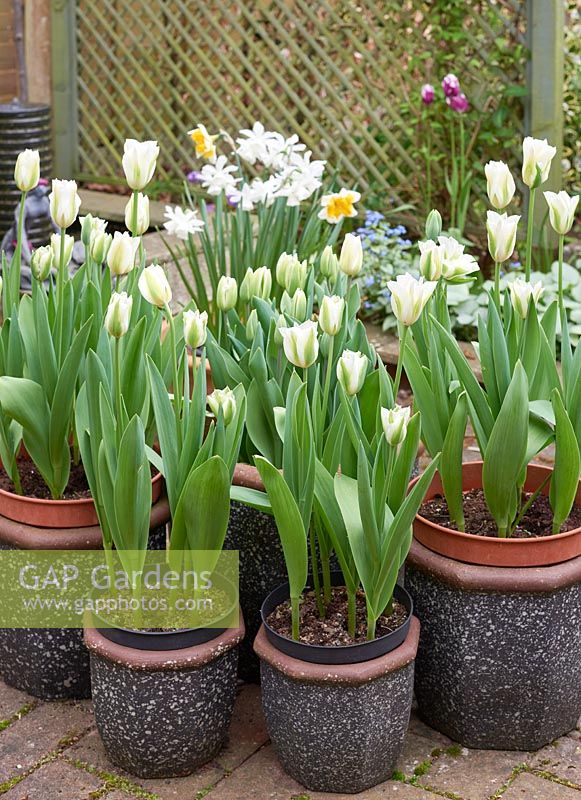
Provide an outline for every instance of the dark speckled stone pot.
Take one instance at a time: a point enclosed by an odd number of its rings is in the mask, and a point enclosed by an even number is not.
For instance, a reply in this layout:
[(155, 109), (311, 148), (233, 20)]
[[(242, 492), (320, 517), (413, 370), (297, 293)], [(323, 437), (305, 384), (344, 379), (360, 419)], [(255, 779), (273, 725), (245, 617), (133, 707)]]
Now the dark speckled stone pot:
[(270, 737), (285, 771), (309, 790), (342, 793), (358, 793), (390, 778), (402, 748), (412, 706), (414, 663), (419, 637), (419, 622), (413, 617), (407, 639), (396, 649), (377, 659), (351, 665), (332, 665), (316, 664), (292, 658), (280, 652), (268, 640), (263, 627), (255, 640), (255, 649), (261, 660), (262, 701)]
[(241, 618), (237, 629), (229, 629), (206, 643), (179, 650), (165, 651), (138, 650), (113, 643), (94, 628), (85, 630), (85, 642), (90, 652), (92, 685), (96, 722), (107, 753), (112, 762), (126, 771), (143, 778), (162, 778), (186, 776), (216, 756), (225, 741), (230, 723), (236, 694), (238, 645), (244, 634), (244, 625)]
[[(37, 697), (47, 700), (91, 697), (89, 657), (83, 642), (83, 629), (45, 629), (0, 629), (0, 674), (7, 684)], [(81, 550), (100, 549), (102, 545), (101, 529), (97, 526), (61, 529), (39, 528), (12, 521), (0, 516), (0, 549), (47, 550)], [(162, 498), (152, 507), (151, 528), (152, 549), (156, 540), (165, 539), (165, 524), (169, 518), (169, 507), (166, 499)]]
[(459, 562), (433, 552), (414, 540), (407, 563), (406, 586), (413, 598), (415, 611), (422, 624), (416, 667), (415, 689), (421, 717), (431, 726), (466, 746), (472, 748), (514, 750), (536, 750), (574, 728), (581, 713), (581, 557), (554, 566), (515, 568), (479, 566)]

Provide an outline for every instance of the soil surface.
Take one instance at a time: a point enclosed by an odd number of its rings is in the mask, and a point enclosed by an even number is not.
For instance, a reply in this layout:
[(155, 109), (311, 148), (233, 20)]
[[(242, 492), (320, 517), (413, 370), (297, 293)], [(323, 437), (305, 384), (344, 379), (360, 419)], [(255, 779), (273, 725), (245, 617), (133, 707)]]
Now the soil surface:
[[(466, 532), (476, 536), (498, 537), (498, 530), (496, 524), (487, 507), (483, 490), (478, 488), (464, 493), (464, 511)], [(511, 538), (533, 538), (551, 535), (553, 516), (548, 497), (541, 494), (533, 503), (513, 533)], [(445, 498), (439, 495), (432, 499), (424, 502), (420, 509), (420, 514), (432, 522), (453, 530), (458, 530), (450, 519), (447, 504)], [(581, 527), (581, 506), (573, 506), (571, 514), (561, 527), (561, 533)], [(530, 499), (531, 493), (523, 493), (522, 503)]]
[[(39, 499), (52, 499), (50, 491), (44, 480), (33, 462), (27, 454), (17, 457), (17, 463), (22, 485), (23, 495), (27, 497)], [(68, 483), (62, 499), (68, 500), (89, 498), (91, 495), (87, 479), (81, 461), (77, 464), (72, 463)], [(4, 469), (0, 466), (0, 489), (9, 492), (14, 492), (14, 485)]]
[[(314, 592), (310, 591), (303, 596), (300, 605), (300, 641), (307, 644), (326, 646), (341, 646), (365, 642), (367, 638), (367, 618), (365, 596), (362, 591), (358, 591), (356, 601), (356, 623), (355, 638), (350, 637), (347, 627), (347, 594), (344, 587), (332, 587), (331, 601), (327, 604), (325, 619), (320, 618)], [(376, 639), (394, 631), (404, 623), (407, 617), (407, 609), (394, 598), (392, 614), (383, 615), (378, 619), (376, 627)], [(274, 631), (288, 638), (292, 638), (292, 625), (290, 601), (286, 601), (274, 609), (268, 617), (268, 623)]]

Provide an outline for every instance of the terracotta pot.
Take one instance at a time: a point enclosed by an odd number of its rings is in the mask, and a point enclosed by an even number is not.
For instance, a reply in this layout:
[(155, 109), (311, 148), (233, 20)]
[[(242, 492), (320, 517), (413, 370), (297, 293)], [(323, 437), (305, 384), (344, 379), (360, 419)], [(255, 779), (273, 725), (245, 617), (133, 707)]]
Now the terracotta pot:
[(510, 568), (466, 564), (436, 553), (414, 540), (406, 565), (406, 586), (413, 598), (415, 611), (422, 626), (416, 665), (415, 690), (420, 716), (432, 727), (469, 748), (512, 750), (536, 750), (573, 729), (581, 712), (581, 557), (550, 566)]
[[(0, 629), (0, 674), (9, 685), (43, 699), (85, 698), (90, 696), (90, 679), (88, 654), (83, 644), (83, 633), (81, 629), (42, 629)], [(69, 528), (47, 528), (35, 527), (15, 522), (0, 515), (0, 549), (43, 550), (96, 550), (102, 547), (101, 529), (97, 526)], [(165, 526), (169, 516), (169, 505), (165, 496), (152, 507), (150, 527), (150, 547), (155, 548), (158, 539), (165, 539)]]
[[(529, 567), (556, 564), (581, 556), (581, 528), (553, 535), (526, 539), (501, 538), (478, 536), (449, 529), (437, 524), (418, 514), (414, 522), (414, 538), (430, 550), (455, 560), (472, 564), (505, 567)], [(464, 462), (462, 469), (463, 491), (482, 487), (482, 462)], [(537, 465), (529, 465), (524, 489), (528, 492), (534, 492), (551, 472), (550, 468)], [(424, 499), (428, 500), (443, 494), (440, 476), (437, 472)], [(581, 482), (575, 499), (577, 504), (581, 504)], [(541, 492), (548, 496), (549, 486), (548, 482)]]
[(93, 628), (85, 629), (85, 642), (90, 654), (94, 708), (97, 725), (106, 750), (111, 761), (126, 771), (143, 778), (167, 778), (187, 775), (216, 756), (226, 739), (235, 700), (237, 680), (237, 646), (244, 634), (244, 624), (240, 616), (239, 628), (226, 630), (207, 642), (183, 649), (167, 651), (141, 650), (114, 643)]
[(418, 644), (420, 625), (413, 616), (407, 636), (400, 646), (383, 656), (360, 663), (333, 665), (308, 662), (282, 653), (269, 640), (262, 626), (253, 646), (261, 661), (262, 701), (269, 733), (279, 759), (286, 772), (310, 790), (324, 792), (359, 793), (390, 778), (402, 749), (410, 718), (413, 690), (414, 662)]
[[(0, 506), (3, 516), (20, 523), (35, 527), (61, 529), (85, 528), (100, 525), (92, 497), (77, 499), (65, 500), (39, 499), (17, 494), (0, 489)], [(159, 473), (152, 478), (152, 504), (156, 503), (161, 495), (163, 484), (163, 476)]]

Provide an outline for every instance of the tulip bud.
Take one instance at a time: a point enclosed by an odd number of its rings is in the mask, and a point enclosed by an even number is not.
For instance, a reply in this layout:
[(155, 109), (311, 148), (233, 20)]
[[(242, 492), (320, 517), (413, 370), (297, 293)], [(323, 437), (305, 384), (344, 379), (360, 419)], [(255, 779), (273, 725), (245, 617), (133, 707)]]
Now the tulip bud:
[(420, 256), (420, 274), (427, 280), (432, 281), (436, 281), (442, 276), (442, 248), (431, 239), (425, 242), (419, 242)]
[(83, 217), (79, 217), (79, 221), (81, 225), (81, 241), (85, 247), (89, 247), (91, 242), (91, 237), (99, 233), (105, 232), (108, 222), (89, 213)]
[(245, 331), (246, 337), (249, 342), (253, 341), (257, 330), (259, 322), (257, 312), (254, 308), (249, 315), (246, 324)]
[(391, 292), (391, 307), (396, 318), (405, 326), (411, 326), (419, 319), (424, 307), (433, 293), (437, 285), (436, 281), (429, 281), (425, 282), (423, 278), (416, 279), (408, 274), (398, 275), (396, 281), (388, 281), (388, 287)]
[(14, 179), (18, 189), (22, 192), (29, 192), (38, 185), (40, 177), (40, 160), (38, 150), (26, 149), (19, 154), (16, 161), (14, 173)]
[(289, 362), (298, 367), (303, 368), (307, 368), (314, 364), (317, 359), (319, 350), (319, 344), (317, 336), (317, 324), (313, 321), (309, 320), (291, 327), (281, 327), (279, 330), (283, 337), (283, 343), (285, 355)]
[(442, 230), (442, 218), (440, 212), (436, 209), (432, 209), (426, 218), (425, 231), (426, 238), (436, 241)]
[(237, 279), (223, 275), (218, 282), (216, 297), (217, 306), (221, 311), (226, 312), (236, 307), (238, 295)]
[(297, 289), (294, 294), (291, 301), (290, 316), (301, 322), (305, 321), (307, 314), (307, 299), (305, 293), (302, 289)]
[(248, 303), (253, 295), (254, 272), (251, 268), (247, 268), (245, 275), (241, 283), (240, 288), (240, 300), (244, 303)]
[(204, 345), (207, 337), (207, 325), (208, 315), (206, 311), (200, 312), (197, 310), (188, 310), (183, 312), (183, 330), (185, 343), (195, 350)]
[(556, 148), (548, 144), (547, 139), (542, 140), (533, 138), (529, 136), (523, 140), (523, 153), (522, 176), (523, 182), (532, 189), (536, 188), (546, 181), (549, 175), (552, 160), (556, 153)]
[(135, 260), (139, 244), (139, 239), (131, 236), (128, 232), (121, 233), (116, 231), (108, 249), (107, 258), (107, 262), (112, 276), (122, 276), (127, 274), (132, 271), (135, 265)]
[(544, 290), (541, 281), (534, 284), (516, 278), (509, 286), (511, 303), (514, 309), (522, 319), (526, 318), (528, 313), (530, 297), (532, 297), (536, 306)]
[(163, 268), (159, 265), (153, 264), (144, 269), (139, 279), (138, 284), (139, 290), (146, 301), (160, 308), (164, 308), (172, 300), (172, 291)]
[(286, 276), (286, 272), (290, 264), (294, 263), (296, 259), (296, 255), (290, 254), (283, 252), (278, 259), (275, 270), (276, 281), (281, 287), (285, 287)]
[(356, 395), (362, 388), (364, 384), (368, 367), (368, 359), (361, 352), (348, 350), (344, 350), (338, 361), (336, 370), (337, 378), (347, 395), (352, 396)]
[(272, 285), (272, 275), (271, 271), (266, 265), (255, 270), (252, 281), (252, 295), (267, 301), (270, 297)]
[(334, 283), (339, 270), (339, 260), (333, 251), (331, 246), (327, 245), (324, 249), (320, 259), (320, 270), (322, 275), (330, 282)]
[(501, 263), (509, 259), (515, 248), (517, 228), (520, 216), (516, 215), (509, 216), (505, 213), (501, 214), (489, 210), (487, 213), (487, 227), (489, 252), (496, 263)]
[(132, 297), (128, 296), (126, 292), (118, 293), (114, 292), (111, 297), (107, 310), (104, 324), (107, 331), (110, 335), (117, 339), (125, 335), (128, 331), (133, 301)]
[(280, 347), (283, 343), (283, 337), (281, 333), (280, 334), (280, 329), (287, 326), (287, 322), (283, 314), (280, 314), (276, 323), (273, 336), (275, 344)]
[(546, 191), (544, 195), (549, 208), (549, 216), (552, 227), (559, 235), (565, 235), (571, 230), (574, 220), (576, 208), (579, 201), (579, 195), (573, 196), (569, 196), (564, 190), (557, 193)]
[(338, 296), (325, 296), (322, 301), (319, 313), (319, 325), (322, 331), (330, 336), (336, 336), (341, 328), (345, 303), (344, 299)]
[(360, 237), (349, 233), (345, 237), (342, 246), (339, 261), (339, 265), (342, 272), (350, 277), (355, 277), (361, 272), (363, 260), (363, 256), (362, 243)]
[(293, 296), (297, 289), (304, 289), (306, 282), (308, 266), (307, 261), (305, 260), (301, 262), (294, 256), (293, 259), (287, 266), (285, 274), (285, 287), (290, 296)]
[(113, 236), (104, 232), (94, 232), (91, 238), (90, 248), (89, 250), (91, 258), (95, 263), (101, 265), (105, 260), (108, 254), (113, 238)]
[(403, 442), (406, 436), (408, 423), (410, 416), (410, 407), (402, 407), (396, 404), (393, 409), (381, 408), (381, 419), (382, 425), (387, 442), (390, 446), (395, 447)]
[(515, 182), (507, 164), (501, 161), (490, 161), (485, 166), (485, 173), (487, 181), (487, 191), (490, 202), (493, 207), (500, 210), (506, 207), (512, 201), (515, 191)]
[(53, 219), (57, 226), (61, 229), (66, 229), (72, 225), (76, 219), (81, 204), (81, 200), (77, 193), (77, 183), (73, 180), (62, 180), (54, 179), (52, 182), (52, 191), (49, 195), (50, 212)]
[(36, 280), (42, 282), (47, 279), (51, 271), (53, 264), (53, 251), (51, 245), (47, 245), (38, 248), (32, 252), (30, 263), (31, 271)]
[[(146, 233), (150, 225), (149, 197), (140, 192), (138, 192), (130, 198), (125, 208), (125, 224), (128, 230), (135, 236), (140, 236)], [(133, 228), (133, 224), (135, 205), (137, 209), (135, 228)]]
[[(57, 267), (60, 266), (61, 250), (61, 234), (52, 234), (50, 240), (50, 244), (53, 254), (53, 262)], [(64, 267), (68, 266), (72, 258), (73, 250), (75, 241), (73, 236), (65, 234), (64, 243)]]
[(223, 418), (226, 427), (232, 421), (236, 413), (237, 408), (236, 399), (233, 391), (227, 387), (223, 389), (216, 389), (208, 396), (207, 401), (211, 411), (218, 420), (221, 409)]
[(155, 170), (157, 158), (159, 154), (159, 148), (156, 141), (148, 141), (142, 142), (132, 139), (126, 139), (124, 146), (124, 152), (122, 160), (122, 164), (128, 186), (135, 191), (142, 191), (152, 178)]

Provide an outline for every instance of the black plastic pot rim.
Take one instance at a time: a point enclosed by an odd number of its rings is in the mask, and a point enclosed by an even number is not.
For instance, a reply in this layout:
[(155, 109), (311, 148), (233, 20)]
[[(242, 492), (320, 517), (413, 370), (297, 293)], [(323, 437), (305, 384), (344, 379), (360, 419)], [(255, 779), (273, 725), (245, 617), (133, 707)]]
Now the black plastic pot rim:
[[(267, 619), (271, 612), (290, 597), (289, 583), (280, 585), (267, 596), (261, 607), (261, 617), (267, 637), (271, 644), (281, 652), (293, 658), (311, 663), (336, 665), (360, 663), (378, 658), (394, 650), (402, 644), (407, 637), (413, 612), (413, 599), (403, 587), (396, 584), (393, 597), (404, 605), (408, 613), (405, 622), (394, 631), (370, 641), (338, 646), (314, 645), (293, 640), (276, 632), (268, 623)], [(341, 572), (333, 572), (331, 576), (333, 586), (344, 586), (344, 580)], [(309, 584), (305, 591), (313, 588)]]

